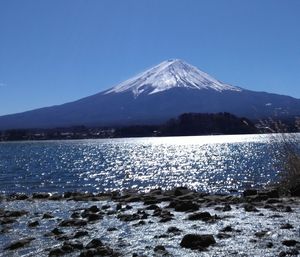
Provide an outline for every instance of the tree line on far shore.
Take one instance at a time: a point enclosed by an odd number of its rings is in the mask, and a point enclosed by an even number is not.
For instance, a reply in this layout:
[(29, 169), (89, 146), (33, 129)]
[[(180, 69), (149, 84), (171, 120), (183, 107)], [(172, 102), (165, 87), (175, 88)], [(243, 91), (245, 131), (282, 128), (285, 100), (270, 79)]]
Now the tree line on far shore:
[(250, 120), (246, 118), (241, 118), (229, 113), (224, 112), (220, 113), (185, 113), (160, 125), (137, 125), (114, 127), (96, 127), (76, 126), (65, 128), (39, 129), (13, 129), (0, 132), (0, 141), (31, 140), (44, 140), (67, 139), (107, 138), (126, 137), (140, 137), (163, 136), (180, 136), (203, 135), (230, 134), (250, 134), (262, 132), (273, 132), (270, 127), (271, 131), (264, 131), (266, 128), (256, 125)]

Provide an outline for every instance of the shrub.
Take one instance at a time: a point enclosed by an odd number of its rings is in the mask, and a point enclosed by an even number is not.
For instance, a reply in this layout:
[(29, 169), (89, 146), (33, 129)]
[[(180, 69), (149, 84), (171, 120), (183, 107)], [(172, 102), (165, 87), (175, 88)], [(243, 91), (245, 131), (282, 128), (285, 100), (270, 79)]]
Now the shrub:
[[(279, 170), (277, 186), (283, 194), (290, 194), (299, 196), (300, 184), (300, 133), (288, 133), (287, 126), (280, 122), (271, 120), (262, 124), (267, 128), (269, 128), (273, 132), (269, 137), (271, 153), (275, 159)], [(300, 132), (300, 119), (296, 118), (295, 127), (298, 132)]]

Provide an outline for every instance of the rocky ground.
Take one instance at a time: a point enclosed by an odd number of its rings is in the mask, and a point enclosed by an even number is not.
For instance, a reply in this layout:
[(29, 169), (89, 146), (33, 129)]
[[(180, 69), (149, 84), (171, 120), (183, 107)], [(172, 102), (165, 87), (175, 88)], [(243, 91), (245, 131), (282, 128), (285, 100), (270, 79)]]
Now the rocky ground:
[(89, 193), (67, 193), (63, 195), (46, 193), (35, 193), (30, 196), (23, 194), (15, 194), (7, 196), (1, 196), (0, 205), (0, 256), (143, 256), (299, 256), (300, 246), (300, 198), (294, 197), (279, 197), (278, 192), (273, 189), (258, 191), (253, 189), (245, 191), (242, 196), (226, 195), (211, 195), (197, 192), (181, 187), (169, 191), (153, 190), (147, 193), (127, 192), (117, 192), (93, 194)]

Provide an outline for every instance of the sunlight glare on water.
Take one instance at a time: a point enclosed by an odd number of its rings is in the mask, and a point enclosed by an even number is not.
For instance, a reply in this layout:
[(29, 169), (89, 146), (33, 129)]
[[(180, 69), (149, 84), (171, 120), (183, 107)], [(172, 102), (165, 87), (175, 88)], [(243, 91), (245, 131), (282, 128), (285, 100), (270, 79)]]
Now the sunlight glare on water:
[(134, 138), (91, 140), (4, 143), (0, 143), (0, 181), (3, 186), (1, 191), (8, 192), (24, 192), (47, 191), (55, 192), (70, 191), (107, 191), (119, 189), (133, 189), (146, 191), (152, 188), (159, 187), (167, 189), (177, 186), (186, 186), (198, 190), (210, 192), (227, 192), (231, 190), (241, 190), (245, 187), (254, 186), (262, 186), (270, 182), (275, 177), (277, 172), (274, 168), (272, 157), (268, 155), (268, 138), (260, 135), (233, 135), (229, 136), (204, 136), (182, 137)]

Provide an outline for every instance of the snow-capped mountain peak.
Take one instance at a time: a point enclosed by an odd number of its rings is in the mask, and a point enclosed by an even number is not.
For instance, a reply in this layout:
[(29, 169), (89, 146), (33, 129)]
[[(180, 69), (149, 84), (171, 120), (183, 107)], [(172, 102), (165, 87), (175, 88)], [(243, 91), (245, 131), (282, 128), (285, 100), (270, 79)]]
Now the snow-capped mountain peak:
[(105, 94), (118, 93), (131, 91), (136, 96), (137, 96), (143, 93), (149, 94), (153, 94), (174, 88), (179, 87), (202, 90), (203, 89), (208, 89), (221, 92), (226, 90), (235, 91), (242, 91), (241, 88), (232, 86), (221, 82), (217, 80), (208, 74), (189, 64), (179, 59), (170, 59), (159, 64), (116, 86), (105, 92)]

